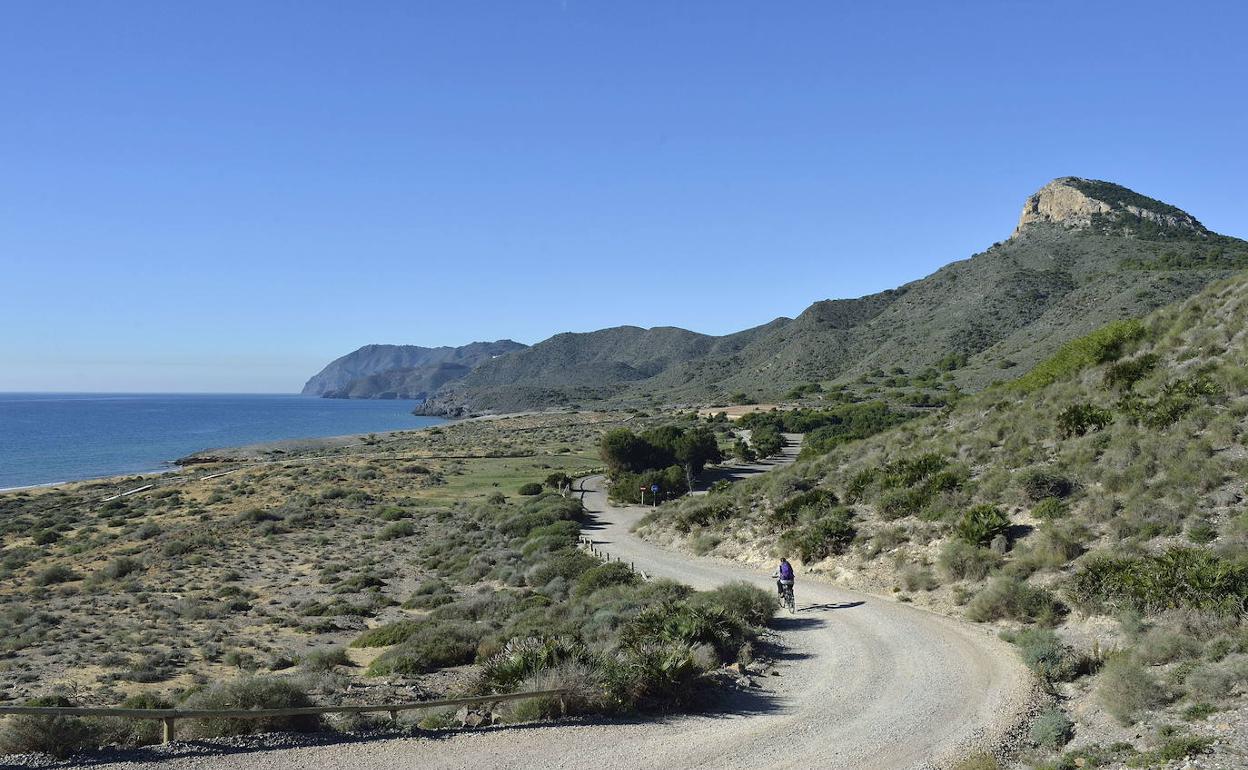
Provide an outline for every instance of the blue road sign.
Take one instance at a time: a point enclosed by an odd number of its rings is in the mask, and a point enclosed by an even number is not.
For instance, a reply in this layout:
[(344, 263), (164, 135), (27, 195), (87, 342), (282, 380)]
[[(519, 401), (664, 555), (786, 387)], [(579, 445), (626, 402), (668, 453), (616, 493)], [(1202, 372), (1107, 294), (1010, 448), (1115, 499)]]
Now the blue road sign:
[(652, 493), (656, 493), (660, 490), (659, 485), (655, 484), (653, 484), (650, 489)]

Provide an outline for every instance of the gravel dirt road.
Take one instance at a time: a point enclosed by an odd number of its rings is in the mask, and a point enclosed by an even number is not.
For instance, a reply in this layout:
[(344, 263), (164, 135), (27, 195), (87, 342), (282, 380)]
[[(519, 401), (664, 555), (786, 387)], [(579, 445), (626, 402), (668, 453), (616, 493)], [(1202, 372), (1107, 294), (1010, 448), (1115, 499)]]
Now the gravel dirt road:
[[(252, 770), (326, 770), (330, 768), (593, 768), (855, 768), (945, 768), (974, 751), (991, 751), (1007, 741), (1032, 701), (1031, 679), (1014, 652), (985, 630), (894, 602), (798, 577), (796, 614), (780, 613), (776, 626), (783, 651), (776, 665), (779, 675), (758, 678), (759, 686), (731, 695), (727, 707), (708, 714), (673, 717), (659, 721), (515, 727), (457, 734), (448, 738), (389, 738), (357, 742), (205, 755), (191, 748), (156, 762), (95, 764), (99, 770), (129, 768)], [(608, 506), (601, 476), (584, 480), (584, 500), (592, 518), (585, 531), (603, 550), (652, 576), (670, 577), (703, 589), (742, 579), (774, 591), (774, 582), (766, 575), (737, 564), (687, 556), (653, 546), (632, 535), (629, 530), (647, 509)]]

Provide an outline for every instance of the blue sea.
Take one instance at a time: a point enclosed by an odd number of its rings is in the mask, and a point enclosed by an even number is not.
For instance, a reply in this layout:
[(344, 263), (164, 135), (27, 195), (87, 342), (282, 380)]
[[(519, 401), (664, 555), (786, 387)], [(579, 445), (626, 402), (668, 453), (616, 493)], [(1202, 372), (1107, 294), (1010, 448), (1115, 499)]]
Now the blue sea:
[(442, 422), (439, 418), (421, 417), (410, 414), (417, 402), (396, 400), (344, 400), (282, 395), (99, 394), (36, 394), (0, 393), (0, 489), (168, 469), (171, 461), (197, 451), (284, 439), (322, 437), (418, 428)]

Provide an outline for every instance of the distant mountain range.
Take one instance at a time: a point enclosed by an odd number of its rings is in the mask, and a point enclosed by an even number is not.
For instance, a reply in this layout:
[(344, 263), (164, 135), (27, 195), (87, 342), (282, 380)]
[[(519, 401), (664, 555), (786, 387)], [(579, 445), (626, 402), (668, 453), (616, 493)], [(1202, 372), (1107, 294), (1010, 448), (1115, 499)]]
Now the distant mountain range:
[(1248, 265), (1248, 242), (1212, 233), (1185, 211), (1109, 182), (1063, 176), (1028, 197), (1013, 235), (1006, 241), (899, 288), (856, 299), (818, 301), (798, 315), (728, 335), (711, 336), (673, 327), (616, 327), (588, 333), (562, 333), (529, 347), (508, 341), (433, 349), (410, 346), (367, 346), (332, 363), (306, 385), (305, 394), (371, 398), (425, 395), (424, 413), (454, 415), (580, 405), (598, 401), (692, 403), (723, 400), (735, 392), (766, 400), (807, 382), (845, 382), (876, 369), (916, 371), (935, 366), (952, 370), (957, 384), (974, 390), (993, 380), (1023, 373), (1066, 341), (1117, 318), (1134, 317), (1197, 292), (1210, 282)]

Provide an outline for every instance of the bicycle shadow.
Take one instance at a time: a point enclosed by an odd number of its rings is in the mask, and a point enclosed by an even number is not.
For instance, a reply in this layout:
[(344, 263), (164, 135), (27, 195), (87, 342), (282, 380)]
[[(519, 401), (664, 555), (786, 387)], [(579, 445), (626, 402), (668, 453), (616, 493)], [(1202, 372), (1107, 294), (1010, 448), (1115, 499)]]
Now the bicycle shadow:
[(855, 608), (864, 605), (866, 601), (860, 600), (847, 602), (815, 604), (797, 607), (797, 612), (817, 611), (824, 611)]

